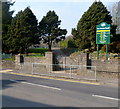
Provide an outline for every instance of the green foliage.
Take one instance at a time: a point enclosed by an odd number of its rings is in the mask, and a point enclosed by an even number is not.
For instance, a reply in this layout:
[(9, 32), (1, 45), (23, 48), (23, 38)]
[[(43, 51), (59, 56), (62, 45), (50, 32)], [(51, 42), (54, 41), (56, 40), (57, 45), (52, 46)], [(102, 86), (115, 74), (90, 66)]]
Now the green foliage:
[(26, 57), (44, 57), (45, 55), (46, 54), (36, 53), (31, 53), (28, 55), (23, 55)]
[(2, 4), (2, 20), (3, 24), (10, 24), (10, 23), (12, 19), (12, 15), (14, 11), (10, 11), (10, 6), (11, 6), (15, 3), (12, 3), (9, 1), (5, 2), (1, 2)]
[(99, 54), (106, 54), (106, 51), (101, 50), (100, 49)]
[(44, 48), (30, 48), (26, 51), (29, 53), (35, 53), (46, 54), (44, 53), (48, 51), (48, 49)]
[(72, 39), (69, 39), (61, 41), (58, 43), (60, 48), (76, 48), (75, 43), (74, 45), (74, 40)]
[(58, 43), (60, 48), (68, 48), (68, 40), (65, 40), (61, 41)]
[(111, 36), (111, 43), (114, 42), (120, 41), (120, 34), (114, 34), (112, 38)]
[(14, 11), (10, 11), (10, 6), (11, 6), (15, 3), (12, 3), (9, 1), (5, 2), (0, 2), (0, 6), (2, 7), (2, 14), (1, 12), (2, 16), (2, 52), (5, 52), (5, 54), (8, 50), (8, 46), (6, 42), (7, 38), (7, 35), (8, 29), (10, 25), (12, 19), (12, 15)]
[(8, 40), (7, 38), (7, 44), (10, 46), (8, 46), (9, 48), (9, 52), (16, 53), (23, 53), (27, 52), (27, 50), (31, 45), (39, 43), (39, 38), (37, 25), (37, 21), (36, 17), (32, 12), (28, 6), (24, 11), (17, 12), (19, 13), (12, 19), (11, 25), (8, 32), (7, 36)]
[[(112, 43), (108, 45), (108, 52), (115, 53), (120, 53), (120, 45), (119, 41), (117, 42), (112, 42)], [(106, 45), (105, 45), (100, 49), (105, 52), (106, 50)]]
[(2, 60), (11, 61), (15, 61), (15, 56), (10, 57), (12, 58), (5, 58)]
[(68, 48), (76, 48), (75, 42), (74, 39), (69, 39), (68, 42)]
[(53, 41), (57, 42), (65, 38), (65, 36), (67, 33), (66, 29), (60, 29), (59, 25), (60, 25), (61, 22), (58, 18), (58, 17), (54, 11), (50, 11), (46, 14), (47, 15), (43, 17), (43, 18), (39, 23), (39, 33), (42, 38), (44, 41), (44, 43), (47, 43), (50, 51), (51, 49), (51, 48)]
[(82, 17), (79, 21), (77, 25), (77, 29), (72, 29), (72, 34), (74, 35), (75, 45), (81, 50), (85, 49), (89, 49), (90, 52), (90, 49), (94, 47), (95, 50), (96, 46), (96, 42), (95, 44), (96, 38), (96, 25), (100, 24), (101, 22), (105, 22), (109, 24), (113, 23), (112, 22), (110, 13), (103, 4), (103, 3), (99, 1), (100, 2), (94, 2), (89, 8), (82, 16)]

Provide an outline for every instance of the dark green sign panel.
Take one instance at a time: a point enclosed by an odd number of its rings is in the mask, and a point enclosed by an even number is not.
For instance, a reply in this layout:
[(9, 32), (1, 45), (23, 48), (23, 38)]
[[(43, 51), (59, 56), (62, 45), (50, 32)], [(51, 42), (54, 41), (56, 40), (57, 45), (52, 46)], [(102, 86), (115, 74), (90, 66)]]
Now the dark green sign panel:
[(110, 44), (110, 24), (105, 23), (107, 22), (102, 22), (102, 23), (96, 26), (96, 44)]

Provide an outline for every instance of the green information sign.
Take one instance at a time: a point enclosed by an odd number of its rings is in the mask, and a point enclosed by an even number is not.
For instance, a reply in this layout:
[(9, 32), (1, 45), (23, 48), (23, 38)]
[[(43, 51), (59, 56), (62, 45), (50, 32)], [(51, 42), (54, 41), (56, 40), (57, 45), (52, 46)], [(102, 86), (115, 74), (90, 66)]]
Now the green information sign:
[(110, 44), (110, 24), (105, 23), (107, 22), (102, 22), (102, 23), (96, 26), (96, 44)]

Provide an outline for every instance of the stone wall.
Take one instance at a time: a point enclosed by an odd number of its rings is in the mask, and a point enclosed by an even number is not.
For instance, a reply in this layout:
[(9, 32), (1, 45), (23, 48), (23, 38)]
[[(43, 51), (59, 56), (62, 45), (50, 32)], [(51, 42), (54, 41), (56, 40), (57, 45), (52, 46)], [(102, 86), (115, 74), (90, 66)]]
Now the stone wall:
[(19, 54), (15, 56), (15, 62), (16, 64), (23, 63), (43, 63), (52, 64), (53, 62), (53, 53), (51, 52), (46, 52), (45, 55), (45, 57), (30, 57), (24, 56), (23, 58), (23, 56)]
[(103, 60), (105, 61), (97, 60), (92, 60), (91, 64), (92, 66), (96, 66), (97, 70), (97, 71), (102, 72), (108, 72), (109, 74), (109, 72), (113, 73), (117, 73), (118, 71), (118, 69), (119, 61), (109, 61)]
[[(53, 64), (53, 53), (51, 52), (46, 52), (45, 55), (45, 57), (28, 57), (26, 56), (24, 57), (19, 54), (20, 55), (16, 55), (15, 61), (16, 65), (16, 69), (17, 69), (21, 72), (32, 73), (33, 71), (33, 63), (35, 68), (36, 69), (40, 71), (41, 70), (42, 72), (42, 66), (41, 68), (42, 64), (47, 64), (43, 66), (46, 67), (44, 68), (48, 70), (46, 71), (49, 71), (53, 69), (53, 66), (52, 65), (50, 66), (46, 65), (48, 64)], [(40, 64), (37, 64), (38, 63)]]
[(82, 53), (80, 54), (75, 56), (65, 57), (62, 58), (63, 64), (72, 65), (79, 65), (92, 66), (96, 66), (96, 69), (99, 73), (100, 71), (103, 72), (108, 72), (109, 74), (109, 72), (113, 73), (117, 73), (118, 71), (119, 64), (119, 60), (112, 61), (112, 60), (107, 61), (105, 60), (96, 60), (90, 59), (90, 55), (86, 53)]
[(2, 60), (2, 69), (15, 69), (15, 62), (14, 61), (6, 60)]
[[(90, 59), (89, 54), (85, 53), (81, 53), (81, 54), (74, 56), (70, 56), (62, 57), (61, 60), (57, 60), (61, 62), (62, 63), (57, 63), (59, 64), (74, 65), (79, 65), (92, 66), (96, 66), (97, 73), (98, 72), (102, 72), (113, 73), (117, 73), (118, 71), (118, 69), (119, 61), (114, 61), (108, 60), (110, 61), (103, 60), (105, 61), (100, 60), (96, 60)], [(45, 55), (45, 57), (24, 57), (24, 60), (22, 61), (20, 61), (21, 58), (21, 60), (23, 59), (19, 56), (21, 55), (17, 55), (16, 57), (16, 61), (15, 62), (17, 67), (20, 68), (21, 66), (19, 65), (22, 65), (22, 68), (24, 64), (24, 69), (28, 70), (29, 67), (29, 72), (32, 71), (32, 67), (31, 67), (32, 65), (30, 64), (35, 63), (50, 64), (48, 65), (56, 63), (53, 61), (56, 59), (53, 59), (54, 57), (52, 52), (46, 52)], [(52, 66), (47, 66), (46, 64), (46, 69), (53, 70), (53, 66), (51, 65)], [(36, 68), (38, 68), (37, 66), (36, 64)], [(85, 68), (88, 69), (88, 67)], [(24, 63), (22, 64), (19, 63)], [(40, 68), (39, 70), (41, 70)], [(61, 61), (62, 59), (62, 62)]]
[(24, 63), (46, 63), (46, 58), (44, 57), (24, 57)]
[(88, 54), (86, 53), (81, 53), (83, 54), (72, 56), (70, 56), (62, 57), (63, 64), (72, 65), (86, 65), (87, 63)]

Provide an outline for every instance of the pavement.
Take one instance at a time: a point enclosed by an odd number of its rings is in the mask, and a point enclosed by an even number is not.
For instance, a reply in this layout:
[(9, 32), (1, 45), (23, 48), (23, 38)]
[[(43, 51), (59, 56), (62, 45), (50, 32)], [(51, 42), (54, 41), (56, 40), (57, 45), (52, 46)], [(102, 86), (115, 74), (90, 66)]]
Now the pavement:
[(105, 85), (98, 82), (70, 80), (66, 79), (58, 78), (44, 77), (36, 75), (24, 74), (16, 73), (9, 69), (10, 70), (6, 70), (0, 71), (2, 74), (2, 90), (3, 106), (6, 107), (118, 107), (118, 100), (119, 102), (118, 95), (118, 87), (117, 87), (113, 85)]
[(33, 77), (43, 78), (48, 79), (58, 80), (71, 82), (75, 82), (88, 84), (101, 85), (99, 84), (109, 86), (118, 87), (119, 79), (117, 78), (111, 79), (105, 78), (101, 78), (98, 80), (97, 81), (84, 79), (78, 79), (80, 80), (76, 79), (70, 79), (63, 77), (46, 76), (48, 75), (44, 76), (36, 74), (20, 73), (18, 71), (11, 69), (4, 69), (0, 71), (0, 73), (5, 73), (19, 75)]

